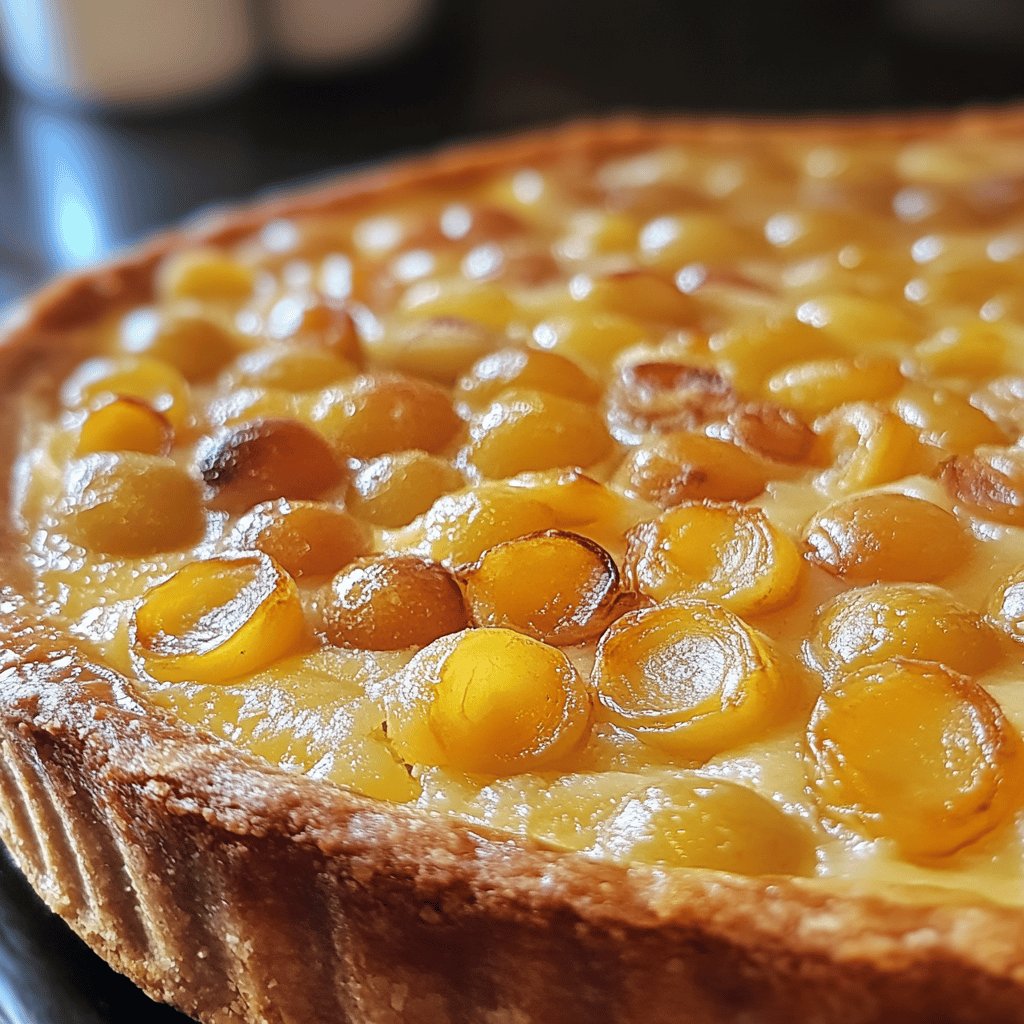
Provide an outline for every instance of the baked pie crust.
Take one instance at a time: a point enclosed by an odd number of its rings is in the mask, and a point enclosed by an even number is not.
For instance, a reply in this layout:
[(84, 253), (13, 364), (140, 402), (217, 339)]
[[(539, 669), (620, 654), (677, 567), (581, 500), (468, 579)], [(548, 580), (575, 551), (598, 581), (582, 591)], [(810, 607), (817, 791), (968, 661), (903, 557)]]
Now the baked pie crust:
[[(746, 877), (710, 871), (606, 864), (464, 822), (373, 799), (276, 768), (143, 702), (89, 644), (61, 634), (24, 595), (30, 588), (15, 530), (5, 515), (0, 549), (4, 588), (0, 612), (0, 826), (4, 840), (36, 890), (97, 952), (151, 995), (207, 1022), (393, 1022), (397, 1024), (568, 1022), (739, 1024), (743, 1022), (1024, 1022), (1024, 913), (969, 894), (854, 883), (824, 887), (807, 879)], [(226, 246), (279, 218), (361, 208), (382, 196), (400, 198), (439, 183), (455, 188), (485, 172), (570, 153), (604, 157), (677, 142), (839, 141), (851, 145), (919, 138), (963, 145), (1023, 137), (1024, 114), (1011, 110), (899, 119), (794, 123), (612, 121), (453, 150), (223, 217), (163, 238), (117, 263), (56, 283), (20, 309), (0, 345), (0, 475), (8, 508), (20, 405), (9, 396), (50, 389), (76, 361), (75, 332), (116, 304), (148, 301), (159, 262), (169, 253), (194, 245)]]

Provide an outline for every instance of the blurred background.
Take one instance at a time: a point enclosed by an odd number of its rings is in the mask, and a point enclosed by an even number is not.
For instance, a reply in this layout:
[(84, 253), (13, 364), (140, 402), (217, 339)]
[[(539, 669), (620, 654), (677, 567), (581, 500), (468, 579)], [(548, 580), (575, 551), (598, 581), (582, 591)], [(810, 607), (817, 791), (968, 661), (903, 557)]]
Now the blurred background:
[(769, 113), (851, 111), (1000, 101), (1024, 94), (1024, 6), (1015, 0), (863, 0), (855, 4), (799, 0), (716, 0), (712, 3), (593, 0), (585, 4), (538, 0), (71, 0), (0, 0), (0, 28), (8, 73), (0, 82), (0, 305), (63, 270), (87, 264), (201, 208), (462, 138), (621, 110)]
[[(1024, 5), (1017, 0), (861, 0), (857, 3), (744, 0), (590, 0), (586, 4), (538, 0), (0, 0), (0, 36), (7, 74), (0, 78), (0, 308), (58, 273), (95, 262), (156, 230), (215, 204), (252, 198), (278, 186), (293, 187), (389, 158), (459, 140), (613, 111), (774, 114), (893, 110), (1010, 101), (1024, 96)], [(156, 1007), (99, 962), (39, 903), (0, 854), (0, 1024), (128, 1024), (185, 1021), (171, 1011)]]

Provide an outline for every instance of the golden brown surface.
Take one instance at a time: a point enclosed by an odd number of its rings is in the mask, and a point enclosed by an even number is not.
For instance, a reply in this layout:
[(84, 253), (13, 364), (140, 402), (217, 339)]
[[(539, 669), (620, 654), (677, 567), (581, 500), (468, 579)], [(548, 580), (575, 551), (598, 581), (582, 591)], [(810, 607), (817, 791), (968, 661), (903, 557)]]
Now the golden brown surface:
[[(978, 327), (944, 336), (918, 308), (883, 294), (892, 269), (878, 271), (880, 297), (799, 294), (801, 310), (778, 347), (792, 362), (757, 366), (755, 356), (774, 347), (736, 348), (738, 232), (697, 216), (686, 228), (735, 275), (702, 271), (727, 297), (660, 278), (591, 277), (592, 315), (628, 318), (638, 308), (687, 337), (614, 368), (606, 421), (617, 444), (627, 446), (610, 488), (568, 477), (536, 481), (537, 497), (577, 510), (582, 487), (594, 510), (623, 492), (632, 505), (583, 532), (621, 563), (633, 608), (606, 596), (621, 585), (588, 547), (571, 547), (577, 592), (591, 594), (589, 618), (530, 608), (527, 593), (501, 593), (501, 576), (486, 574), (500, 544), (550, 529), (572, 531), (563, 510), (553, 523), (501, 480), (524, 470), (597, 465), (618, 451), (589, 421), (586, 377), (567, 386), (573, 397), (543, 390), (553, 368), (534, 370), (515, 360), (466, 372), (487, 357), (478, 331), (451, 328), (452, 317), (507, 331), (499, 287), (411, 301), (447, 326), (425, 340), (422, 329), (385, 334), (401, 375), (362, 378), (348, 391), (344, 416), (319, 403), (304, 428), (291, 423), (292, 404), (254, 396), (245, 414), (260, 430), (225, 425), (198, 459), (213, 500), (231, 513), (278, 499), (329, 502), (349, 470), (364, 481), (350, 510), (366, 523), (409, 516), (388, 546), (448, 562), (464, 587), (476, 623), (519, 629), (524, 677), (537, 681), (516, 701), (547, 708), (561, 692), (564, 710), (538, 718), (536, 747), (492, 719), (499, 687), (463, 665), (497, 631), (442, 638), (405, 666), (386, 652), (357, 662), (289, 663), (296, 678), (310, 676), (321, 690), (298, 691), (298, 704), (323, 701), (334, 676), (371, 695), (351, 708), (373, 720), (373, 694), (382, 689), (389, 739), (406, 762), (440, 766), (412, 779), (380, 761), (320, 774), (420, 808), (384, 804), (268, 768), (125, 697), (112, 711), (111, 670), (79, 668), (59, 634), (37, 645), (13, 600), (8, 643), (8, 839), (36, 884), (77, 926), (144, 985), (211, 1020), (674, 1019), (682, 1002), (695, 1020), (737, 1020), (756, 1007), (766, 1020), (1016, 1020), (1021, 1015), (1019, 911), (999, 909), (976, 894), (1013, 902), (1019, 742), (1014, 671), (1014, 442), (1018, 433), (1012, 381), (1017, 341)], [(197, 507), (192, 475), (166, 455), (165, 425), (140, 425), (135, 405), (114, 411), (112, 424), (93, 422), (57, 508), (71, 540), (110, 559), (160, 557), (142, 566), (132, 619), (133, 669), (173, 683), (206, 678), (221, 695), (245, 703), (245, 679), (281, 678), (280, 655), (299, 648), (303, 599), (265, 554), (223, 564), (168, 562), (160, 552), (192, 545)], [(847, 145), (859, 160), (873, 147), (924, 132), (931, 141), (902, 149), (902, 172), (948, 197), (959, 178), (1010, 179), (1018, 160), (1014, 118), (831, 130), (613, 125), (400, 172), (382, 185), (389, 203), (438, 184), (466, 191), (507, 166), (584, 161), (697, 142), (746, 150), (744, 138), (815, 155)], [(27, 328), (12, 333), (2, 355), (14, 390), (24, 396), (42, 363), (61, 381), (107, 309), (125, 310), (150, 298), (146, 260), (42, 298)], [(243, 390), (270, 381), (291, 393), (339, 387), (355, 373), (351, 323), (306, 315), (297, 336), (331, 339), (330, 360), (239, 355), (233, 371), (229, 352), (178, 368), (199, 394), (218, 373)], [(903, 778), (909, 795), (951, 737), (971, 735), (979, 745), (961, 768), (946, 769), (948, 787), (934, 818), (889, 814), (887, 773), (844, 779), (842, 772), (861, 755), (875, 765), (880, 743), (874, 723), (893, 709), (923, 724)], [(775, 764), (773, 751), (732, 752), (810, 713), (809, 694), (822, 693), (811, 719), (810, 754), (818, 736), (841, 746), (814, 758), (817, 794), (794, 801), (784, 785), (735, 774), (741, 764)], [(700, 644), (728, 637), (744, 700), (708, 716), (671, 676), (659, 677), (664, 648), (707, 663)], [(372, 464), (414, 444), (437, 458), (463, 451), (460, 464), (491, 532), (485, 542), (441, 462), (421, 462), (418, 479), (438, 481), (432, 508), (410, 508), (397, 481), (378, 514), (360, 517), (361, 503), (379, 498), (380, 480), (400, 481), (410, 466)], [(206, 253), (163, 264), (159, 287), (205, 302), (245, 300), (252, 273)], [(671, 807), (677, 825), (641, 835), (598, 820), (601, 843), (589, 847), (579, 802), (618, 800), (643, 776), (649, 808)], [(905, 534), (869, 506), (853, 506), (859, 494), (915, 475), (936, 480), (905, 488), (907, 530), (940, 546), (949, 575), (906, 551)], [(33, 560), (38, 582), (29, 584), (16, 532), (7, 541), (12, 586), (47, 602), (59, 626), (86, 635), (73, 601), (52, 602), (62, 563)], [(173, 430), (187, 431), (182, 391), (164, 371), (136, 364), (129, 397), (150, 406)], [(269, 738), (241, 718), (233, 741), (299, 772), (325, 725)], [(137, 550), (139, 532), (110, 526), (94, 513), (106, 503), (138, 504), (136, 481), (156, 479), (169, 499), (156, 505), (143, 532), (153, 550)], [(231, 644), (211, 659), (187, 640), (208, 627), (183, 598), (208, 578), (218, 622), (238, 622)], [(976, 302), (985, 282), (961, 267), (935, 268), (940, 313)], [(124, 416), (141, 450), (116, 462), (147, 467), (133, 476), (114, 469), (96, 439)], [(386, 611), (335, 617), (325, 610), (328, 637), (358, 651)], [(768, 218), (767, 242), (783, 247), (855, 227)], [(605, 762), (583, 746), (592, 714), (635, 740)], [(672, 265), (694, 261), (679, 225), (649, 233), (645, 252)], [(492, 827), (523, 831), (499, 806), (517, 789), (552, 810), (514, 839)], [(569, 659), (550, 644), (603, 641), (593, 683), (598, 700), (577, 698), (585, 650)], [(883, 845), (879, 861), (858, 874), (839, 853), (845, 829)], [(331, 451), (359, 461), (319, 475), (296, 431), (313, 428)], [(227, 951), (215, 943), (199, 961), (213, 900), (237, 917)], [(759, 837), (771, 837), (763, 865), (751, 865), (730, 814), (755, 822)], [(559, 354), (594, 352), (550, 317), (537, 324)], [(117, 845), (140, 901), (141, 926), (117, 895)], [(311, 943), (334, 952), (288, 976), (282, 958)], [(920, 377), (982, 381), (986, 401), (955, 387), (922, 392)], [(144, 964), (114, 952), (117, 932), (143, 929)], [(63, 401), (88, 405), (94, 382), (77, 370), (62, 387)], [(673, 866), (709, 864), (700, 836), (722, 829), (715, 874)], [(358, 192), (317, 201), (345, 215), (378, 200)], [(101, 616), (93, 620), (102, 658), (126, 668)], [(528, 288), (550, 282), (553, 268), (524, 259), (519, 265)], [(232, 224), (205, 244), (240, 243), (257, 222)], [(484, 241), (513, 231), (507, 217), (477, 218)], [(982, 217), (977, 210), (944, 209), (960, 236)], [(181, 350), (143, 332), (141, 360)], [(691, 788), (689, 768), (723, 756), (703, 788)], [(175, 888), (174, 878), (191, 872), (207, 890), (200, 901)], [(313, 920), (293, 920), (312, 889), (327, 894)], [(466, 785), (443, 766), (512, 781)], [(191, 691), (169, 704), (185, 718), (205, 700)], [(641, 188), (627, 200), (648, 223), (658, 221)], [(347, 522), (343, 554), (363, 558), (359, 532)], [(889, 339), (879, 353), (857, 354), (864, 333)], [(453, 379), (468, 429), (442, 397)], [(742, 878), (742, 874), (823, 875), (824, 881)], [(636, 643), (650, 645), (651, 660), (635, 679)], [(19, 491), (17, 508), (32, 522), (32, 485)], [(699, 462), (729, 470), (724, 494)], [(522, 769), (556, 767), (539, 790)], [(474, 785), (500, 812), (487, 819), (475, 804)], [(245, 641), (241, 631), (262, 629), (279, 647)], [(435, 635), (463, 627), (455, 605)], [(659, 459), (686, 471), (659, 483)], [(161, 980), (169, 956), (191, 964)], [(794, 671), (802, 638), (810, 676)], [(548, 547), (524, 550), (523, 561), (548, 559)], [(554, 449), (540, 424), (561, 423)], [(441, 386), (407, 375), (439, 372)], [(512, 425), (513, 446), (491, 428)], [(672, 537), (698, 537), (672, 554)]]

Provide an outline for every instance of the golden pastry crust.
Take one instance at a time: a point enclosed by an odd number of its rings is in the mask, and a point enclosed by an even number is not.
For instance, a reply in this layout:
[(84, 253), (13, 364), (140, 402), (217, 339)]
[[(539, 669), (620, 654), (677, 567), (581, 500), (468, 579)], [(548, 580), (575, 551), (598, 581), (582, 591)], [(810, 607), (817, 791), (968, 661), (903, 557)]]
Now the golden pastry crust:
[[(209, 1022), (545, 1022), (549, 1021), (708, 1022), (1024, 1021), (1024, 913), (990, 904), (907, 893), (826, 890), (807, 881), (743, 878), (707, 872), (612, 867), (284, 773), (136, 702), (129, 682), (99, 664), (87, 647), (51, 630), (17, 591), (24, 589), (6, 521), (0, 536), (4, 589), (0, 604), (0, 830), (34, 887), (97, 951), (151, 994)], [(866, 140), (884, 137), (986, 138), (1021, 134), (1024, 112), (1012, 110), (849, 122), (753, 123), (606, 122), (444, 153), (299, 197), (274, 201), (160, 239), (119, 263), (55, 284), (20, 311), (0, 346), (0, 377), (8, 394), (21, 393), (74, 357), (66, 339), (115, 302), (147, 300), (158, 259), (187, 243), (227, 244), (276, 217), (356, 207), (380, 195), (413, 192), (433, 183), (456, 184), (492, 168), (575, 152), (609, 154), (671, 141), (755, 137)], [(0, 402), (0, 463), (11, 457), (19, 402)]]

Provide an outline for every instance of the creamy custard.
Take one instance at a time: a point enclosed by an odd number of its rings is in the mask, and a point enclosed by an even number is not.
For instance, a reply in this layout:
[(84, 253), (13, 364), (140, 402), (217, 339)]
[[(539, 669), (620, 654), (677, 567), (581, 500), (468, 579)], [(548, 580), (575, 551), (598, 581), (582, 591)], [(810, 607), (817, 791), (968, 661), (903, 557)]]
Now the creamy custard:
[(1023, 903), (1024, 685), (1024, 400), (1024, 148), (1009, 140), (971, 158), (945, 144), (686, 146), (517, 168), (353, 211), (272, 223), (228, 250), (187, 250), (165, 260), (151, 306), (117, 311), (88, 333), (88, 358), (59, 386), (56, 415), (27, 409), (13, 508), (39, 603), (56, 623), (97, 644), (110, 665), (136, 679), (141, 698), (289, 770), (502, 829), (601, 860), (805, 877), (828, 887), (896, 882)]

